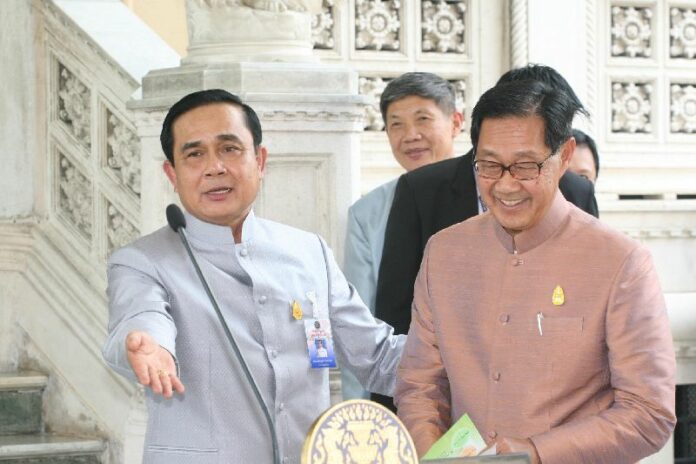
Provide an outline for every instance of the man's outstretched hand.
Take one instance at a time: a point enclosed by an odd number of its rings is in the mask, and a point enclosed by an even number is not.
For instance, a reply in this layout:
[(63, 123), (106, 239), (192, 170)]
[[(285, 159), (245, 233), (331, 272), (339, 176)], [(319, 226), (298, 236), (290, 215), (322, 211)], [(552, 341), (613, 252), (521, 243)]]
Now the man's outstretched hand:
[(126, 348), (128, 360), (138, 380), (142, 385), (149, 386), (155, 394), (161, 394), (166, 398), (171, 398), (174, 390), (183, 395), (185, 388), (176, 374), (176, 366), (172, 354), (154, 341), (150, 335), (143, 331), (134, 331), (129, 333), (126, 339)]

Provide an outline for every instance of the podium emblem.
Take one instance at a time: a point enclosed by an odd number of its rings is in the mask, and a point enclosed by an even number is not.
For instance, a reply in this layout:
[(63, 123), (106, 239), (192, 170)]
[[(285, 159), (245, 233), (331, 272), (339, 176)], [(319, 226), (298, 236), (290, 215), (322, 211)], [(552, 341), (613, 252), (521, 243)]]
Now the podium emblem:
[(379, 404), (368, 400), (349, 400), (337, 404), (325, 411), (313, 424), (304, 443), (301, 460), (302, 464), (365, 464), (378, 462), (394, 464), (417, 464), (418, 460), (415, 446), (403, 423), (391, 411)]

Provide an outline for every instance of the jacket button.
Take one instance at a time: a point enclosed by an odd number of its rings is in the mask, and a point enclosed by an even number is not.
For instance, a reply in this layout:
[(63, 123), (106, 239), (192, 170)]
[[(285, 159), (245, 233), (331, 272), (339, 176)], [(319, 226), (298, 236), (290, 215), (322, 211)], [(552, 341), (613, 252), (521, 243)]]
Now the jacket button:
[(497, 432), (495, 431), (489, 431), (488, 433), (488, 437), (491, 439), (495, 439), (497, 436)]
[(248, 252), (247, 248), (243, 248), (240, 250), (240, 254), (243, 258), (244, 257), (248, 256)]
[(492, 379), (497, 382), (500, 379), (501, 375), (499, 372), (496, 372), (492, 374)]
[(263, 295), (259, 297), (258, 302), (262, 305), (266, 303), (267, 299), (268, 298), (264, 295)]
[(503, 324), (504, 324), (508, 323), (510, 318), (509, 314), (501, 314), (499, 317), (499, 321)]

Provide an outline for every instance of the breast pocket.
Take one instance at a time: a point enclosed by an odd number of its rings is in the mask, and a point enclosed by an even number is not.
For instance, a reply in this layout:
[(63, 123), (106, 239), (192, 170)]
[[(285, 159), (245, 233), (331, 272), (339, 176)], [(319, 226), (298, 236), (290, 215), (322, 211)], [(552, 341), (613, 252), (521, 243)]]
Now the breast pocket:
[(573, 362), (577, 354), (580, 354), (582, 349), (584, 328), (584, 317), (547, 317), (543, 318), (542, 325), (545, 356), (551, 363), (553, 374), (555, 375), (563, 371), (565, 365), (572, 369)]
[[(546, 316), (542, 321), (543, 334), (553, 338), (558, 338), (569, 337), (573, 338), (581, 335), (584, 327), (584, 317), (556, 317)], [(559, 343), (563, 343), (563, 340), (559, 340)]]

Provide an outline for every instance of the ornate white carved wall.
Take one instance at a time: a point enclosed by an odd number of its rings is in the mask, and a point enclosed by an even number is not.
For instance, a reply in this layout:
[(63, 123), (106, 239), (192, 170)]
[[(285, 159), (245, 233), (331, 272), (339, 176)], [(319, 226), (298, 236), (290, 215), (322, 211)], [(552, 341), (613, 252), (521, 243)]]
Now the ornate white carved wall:
[[(658, 0), (598, 2), (595, 6), (596, 17), (590, 19), (597, 32), (594, 60), (589, 63), (596, 76), (595, 112), (593, 130), (599, 146), (602, 166), (597, 187), (603, 219), (647, 244), (653, 252), (668, 302), (680, 300), (674, 307), (687, 307), (696, 310), (696, 173), (696, 9), (696, 2)], [(696, 382), (696, 372), (687, 376)]]

